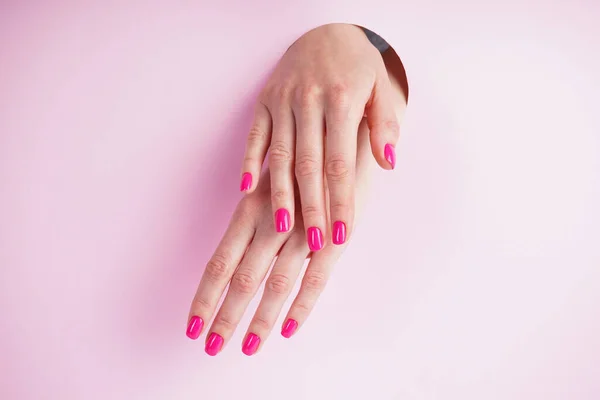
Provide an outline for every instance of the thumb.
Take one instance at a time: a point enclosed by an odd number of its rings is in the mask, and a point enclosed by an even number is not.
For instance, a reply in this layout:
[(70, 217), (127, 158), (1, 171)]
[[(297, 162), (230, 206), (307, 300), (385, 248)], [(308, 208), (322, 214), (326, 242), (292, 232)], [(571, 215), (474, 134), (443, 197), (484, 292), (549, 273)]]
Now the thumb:
[(372, 152), (377, 162), (382, 168), (390, 170), (395, 168), (396, 158), (395, 147), (399, 137), (399, 123), (394, 105), (393, 92), (391, 84), (387, 76), (378, 80), (374, 87), (370, 103), (366, 110), (368, 126), (370, 130), (370, 140)]

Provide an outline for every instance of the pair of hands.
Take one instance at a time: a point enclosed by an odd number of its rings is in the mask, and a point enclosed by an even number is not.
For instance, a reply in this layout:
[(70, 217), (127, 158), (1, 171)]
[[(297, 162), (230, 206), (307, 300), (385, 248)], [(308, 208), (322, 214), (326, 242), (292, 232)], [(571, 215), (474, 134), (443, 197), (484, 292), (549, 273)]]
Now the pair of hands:
[[(333, 23), (308, 32), (288, 49), (258, 99), (253, 124), (249, 134), (243, 166), (241, 188), (246, 194), (237, 207), (227, 231), (207, 265), (192, 304), (188, 320), (187, 336), (194, 340), (199, 337), (206, 321), (211, 319), (227, 286), (229, 290), (208, 331), (205, 350), (210, 355), (217, 355), (232, 335), (248, 305), (276, 259), (265, 285), (263, 297), (245, 336), (242, 351), (248, 355), (254, 354), (269, 335), (308, 256), (310, 260), (301, 287), (286, 317), (280, 334), (290, 338), (307, 318), (324, 287), (333, 265), (342, 253), (354, 225), (356, 203), (365, 192), (372, 150), (376, 162), (384, 169), (393, 169), (395, 165), (395, 146), (399, 132), (399, 118), (406, 102), (397, 80), (388, 74), (383, 58), (358, 26)], [(268, 170), (261, 176), (260, 171), (268, 153)]]

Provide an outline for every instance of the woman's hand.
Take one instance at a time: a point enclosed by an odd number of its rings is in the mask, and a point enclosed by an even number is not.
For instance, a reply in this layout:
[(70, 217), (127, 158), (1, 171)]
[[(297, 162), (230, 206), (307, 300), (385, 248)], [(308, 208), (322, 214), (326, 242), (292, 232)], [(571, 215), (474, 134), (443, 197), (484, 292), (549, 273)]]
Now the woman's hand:
[[(215, 356), (231, 337), (247, 307), (276, 257), (275, 263), (266, 281), (263, 297), (247, 331), (242, 348), (244, 354), (253, 355), (267, 338), (273, 327), (306, 259), (311, 252), (304, 238), (304, 222), (301, 213), (296, 214), (296, 224), (285, 233), (279, 233), (274, 230), (270, 201), (271, 189), (268, 170), (253, 192), (241, 200), (232, 218), (224, 237), (207, 265), (192, 304), (188, 321), (187, 336), (196, 340), (202, 332), (205, 321), (210, 321), (225, 289), (229, 283), (229, 290), (208, 332), (205, 349), (209, 355)], [(304, 275), (300, 289), (285, 319), (281, 332), (284, 337), (290, 338), (307, 318), (325, 285), (333, 265), (341, 254), (345, 246), (329, 246), (321, 251), (313, 254)], [(358, 154), (356, 160), (356, 187), (359, 204), (365, 191), (371, 159), (367, 125), (365, 121), (359, 125)]]
[[(361, 28), (346, 24), (330, 24), (310, 31), (293, 44), (283, 57), (261, 94), (256, 108), (254, 122), (249, 134), (242, 172), (241, 190), (252, 193), (257, 187), (262, 164), (268, 151), (268, 163), (270, 171), (272, 212), (276, 231), (281, 233), (288, 232), (298, 224), (297, 216), (302, 215), (309, 249), (313, 251), (321, 250), (326, 244), (330, 231), (332, 244), (340, 245), (346, 242), (354, 224), (357, 131), (362, 118), (366, 115), (370, 133), (370, 141), (373, 154), (382, 168), (393, 169), (395, 165), (395, 146), (399, 133), (399, 125), (394, 106), (392, 89), (381, 54), (368, 40)], [(328, 183), (329, 210), (326, 210), (325, 177)], [(300, 202), (296, 201), (295, 182), (299, 191)], [(296, 212), (296, 205), (300, 205), (301, 214)]]

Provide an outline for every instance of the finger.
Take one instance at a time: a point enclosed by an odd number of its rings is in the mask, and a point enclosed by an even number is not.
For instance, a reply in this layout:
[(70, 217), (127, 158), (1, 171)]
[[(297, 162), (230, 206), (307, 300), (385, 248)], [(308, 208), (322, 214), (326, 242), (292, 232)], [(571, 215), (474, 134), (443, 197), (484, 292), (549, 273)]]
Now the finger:
[(205, 350), (207, 354), (213, 356), (219, 353), (224, 345), (228, 342), (240, 321), (249, 303), (257, 291), (276, 255), (286, 238), (280, 235), (274, 241), (272, 232), (258, 231), (252, 243), (232, 277), (227, 294), (210, 328)]
[(323, 105), (319, 94), (314, 91), (308, 91), (299, 95), (294, 104), (294, 111), (297, 132), (296, 145), (295, 174), (300, 194), (303, 222), (306, 229), (307, 241), (311, 251), (319, 251), (323, 246), (323, 233), (326, 229), (326, 216), (325, 195), (323, 171), (324, 147), (324, 120)]
[(198, 338), (202, 332), (204, 324), (211, 319), (219, 301), (234, 271), (239, 264), (254, 235), (256, 222), (251, 216), (251, 212), (244, 207), (248, 206), (239, 206), (233, 216), (229, 226), (216, 250), (207, 264), (193, 300), (188, 318), (187, 336), (194, 340)]
[(396, 154), (395, 149), (399, 136), (399, 124), (397, 116), (391, 83), (384, 70), (385, 77), (383, 75), (377, 80), (373, 90), (371, 99), (366, 110), (368, 124), (370, 131), (371, 146), (373, 154), (379, 165), (385, 169), (394, 169), (396, 162)]
[[(326, 283), (335, 264), (345, 249), (345, 246), (330, 246), (320, 252), (313, 254), (302, 283), (301, 288), (292, 305), (284, 321), (281, 332), (282, 336), (289, 338), (296, 332), (300, 325), (306, 321)], [(356, 189), (364, 192), (367, 188), (368, 181), (367, 176), (370, 169), (370, 164), (375, 164), (371, 155), (369, 141), (369, 130), (365, 119), (363, 119), (360, 124), (358, 132), (357, 169), (357, 175), (360, 179), (356, 180)]]
[(276, 110), (272, 111), (273, 119), (273, 131), (271, 143), (269, 150), (269, 164), (271, 184), (271, 196), (272, 210), (274, 214), (275, 227), (276, 231), (281, 233), (290, 231), (293, 227), (294, 203), (294, 181), (293, 170), (295, 139), (295, 132), (294, 117), (291, 108), (284, 105), (279, 105)]
[(270, 142), (272, 123), (271, 116), (266, 106), (259, 101), (256, 105), (253, 123), (248, 135), (242, 169), (242, 175), (241, 179), (240, 190), (244, 192), (252, 192), (256, 188), (265, 156)]
[(327, 131), (325, 151), (325, 173), (329, 195), (332, 239), (333, 244), (338, 245), (344, 244), (348, 239), (349, 234), (352, 228), (354, 212), (354, 190), (358, 127), (362, 117), (360, 109), (349, 104), (350, 97), (340, 99), (337, 95), (327, 106), (326, 115), (326, 127)]
[(318, 253), (314, 253), (304, 275), (300, 289), (292, 304), (283, 324), (281, 332), (281, 335), (289, 339), (306, 320), (314, 307), (330, 276), (334, 264), (339, 258), (345, 246), (331, 246)]
[(310, 251), (307, 245), (303, 234), (293, 235), (284, 246), (272, 269), (266, 281), (262, 299), (250, 324), (243, 343), (242, 350), (246, 355), (253, 355), (265, 341), (269, 335), (276, 321), (287, 298), (288, 297)]
[[(369, 177), (376, 164), (375, 160), (371, 153), (370, 138), (368, 126), (366, 118), (363, 118), (360, 123), (358, 128), (357, 149), (355, 184), (356, 194), (368, 191), (370, 181)], [(366, 196), (356, 196), (355, 210), (362, 208), (360, 206), (366, 198)], [(356, 211), (355, 212), (355, 224), (358, 217)]]

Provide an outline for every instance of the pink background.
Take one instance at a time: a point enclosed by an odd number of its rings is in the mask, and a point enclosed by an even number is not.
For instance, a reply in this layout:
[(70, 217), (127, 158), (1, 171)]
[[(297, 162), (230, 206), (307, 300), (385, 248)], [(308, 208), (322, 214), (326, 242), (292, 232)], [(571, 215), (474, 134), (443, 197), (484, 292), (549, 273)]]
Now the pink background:
[[(0, 399), (402, 399), (413, 400), (446, 399), (600, 399), (600, 85), (600, 3), (592, 0), (503, 2), (369, 1), (359, 4), (338, 0), (229, 2), (100, 2), (76, 5), (56, 2), (0, 2)], [(204, 265), (213, 250), (239, 197), (239, 167), (254, 97), (282, 52), (305, 30), (332, 21), (360, 23), (380, 33), (393, 44), (407, 66), (411, 95), (398, 150), (398, 170), (392, 175), (377, 170), (370, 201), (355, 234), (315, 312), (299, 334), (288, 341), (274, 334), (256, 357), (248, 358), (240, 352), (242, 328), (217, 358), (205, 356), (202, 343), (184, 337), (188, 307)]]

